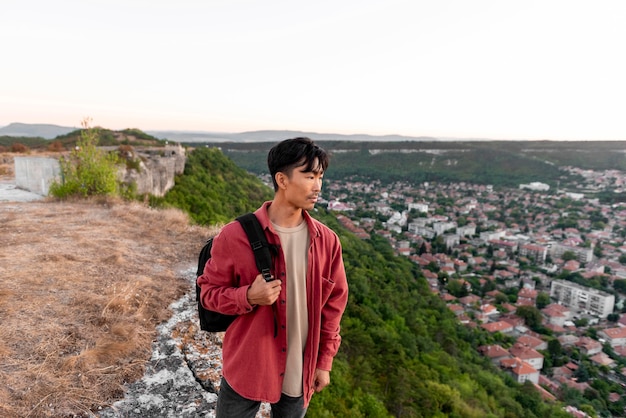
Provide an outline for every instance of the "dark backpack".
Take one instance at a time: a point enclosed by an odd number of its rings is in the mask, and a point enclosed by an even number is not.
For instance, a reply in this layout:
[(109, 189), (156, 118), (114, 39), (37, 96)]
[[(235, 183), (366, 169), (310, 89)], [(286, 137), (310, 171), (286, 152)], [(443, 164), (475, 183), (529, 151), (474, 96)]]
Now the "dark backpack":
[[(273, 280), (270, 271), (272, 260), (269, 245), (266, 239), (265, 234), (256, 216), (252, 213), (248, 213), (235, 219), (240, 222), (250, 241), (251, 248), (254, 252), (257, 268), (267, 282)], [(202, 305), (200, 299), (200, 287), (197, 283), (196, 278), (196, 298), (201, 329), (210, 332), (216, 332), (225, 331), (237, 316), (235, 315), (227, 315), (206, 309)], [(213, 238), (209, 238), (201, 250), (198, 261), (197, 278), (202, 275), (206, 264), (211, 257), (211, 251)]]

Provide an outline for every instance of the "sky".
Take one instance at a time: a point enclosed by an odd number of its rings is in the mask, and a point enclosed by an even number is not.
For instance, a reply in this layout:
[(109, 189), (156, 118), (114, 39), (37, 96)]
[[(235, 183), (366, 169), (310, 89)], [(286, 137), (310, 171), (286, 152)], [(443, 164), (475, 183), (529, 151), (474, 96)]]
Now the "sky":
[(290, 0), (4, 0), (0, 18), (0, 127), (13, 122), (47, 123), (78, 128), (87, 117), (92, 125), (109, 129), (174, 130), (228, 132), (283, 129), (322, 133), (424, 136), (456, 138), (579, 140), (626, 140), (626, 0), (322, 0), (310, 1)]

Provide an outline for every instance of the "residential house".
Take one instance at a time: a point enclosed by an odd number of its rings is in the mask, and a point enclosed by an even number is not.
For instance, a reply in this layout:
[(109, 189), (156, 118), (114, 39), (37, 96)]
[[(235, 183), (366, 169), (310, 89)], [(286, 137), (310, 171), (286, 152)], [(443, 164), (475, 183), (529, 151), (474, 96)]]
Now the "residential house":
[(574, 346), (576, 342), (577, 342), (579, 338), (577, 336), (569, 334), (565, 334), (557, 337), (557, 339), (560, 343), (562, 347), (567, 347)]
[(459, 298), (459, 302), (468, 307), (472, 307), (473, 306), (478, 305), (481, 303), (481, 299), (478, 295), (471, 294), (470, 295)]
[(487, 323), (480, 326), (489, 332), (493, 333), (497, 332), (506, 333), (512, 333), (514, 330), (514, 325), (508, 322), (504, 321), (499, 321), (495, 322)]
[(536, 290), (525, 287), (523, 287), (518, 293), (517, 306), (535, 306), (538, 293)]
[(578, 370), (578, 366), (575, 363), (569, 362), (562, 366), (552, 368), (552, 374), (555, 378), (560, 377), (567, 379), (571, 379), (576, 371)]
[(488, 322), (491, 318), (495, 317), (500, 314), (499, 313), (497, 309), (494, 305), (488, 304), (482, 304), (476, 314), (476, 319), (482, 322)]
[(454, 304), (449, 304), (447, 305), (450, 310), (451, 311), (457, 316), (461, 315), (461, 314), (465, 313), (465, 309), (462, 305), (452, 303)]
[(502, 359), (500, 363), (501, 367), (515, 379), (519, 383), (523, 383), (526, 381), (530, 381), (538, 385), (540, 372), (524, 361), (518, 358), (510, 358), (508, 359)]
[(523, 335), (518, 338), (516, 342), (536, 350), (546, 350), (548, 347), (547, 342), (539, 338), (529, 335)]
[(569, 308), (565, 306), (558, 304), (551, 304), (540, 310), (547, 324), (551, 324), (556, 325), (563, 327), (566, 321), (571, 320), (571, 312)]
[(616, 328), (610, 328), (598, 331), (598, 335), (603, 338), (610, 343), (611, 347), (626, 346), (626, 327), (618, 327)]
[(505, 349), (499, 345), (495, 344), (493, 345), (487, 345), (479, 347), (478, 350), (480, 354), (490, 359), (494, 365), (499, 366), (502, 359), (512, 358), (511, 357), (510, 353)]
[(516, 342), (509, 350), (511, 355), (522, 360), (530, 365), (537, 370), (541, 370), (543, 368), (544, 356), (534, 349), (518, 342)]
[(581, 337), (574, 345), (579, 348), (582, 353), (587, 355), (592, 356), (601, 352), (602, 352), (602, 344), (598, 341), (588, 337)]
[(501, 250), (506, 252), (508, 256), (512, 256), (518, 248), (518, 244), (517, 243), (513, 241), (495, 240), (490, 240), (489, 243), (494, 249), (495, 250)]
[(605, 353), (604, 352), (600, 352), (590, 357), (590, 360), (594, 363), (600, 366), (605, 366), (610, 367), (614, 366), (616, 362), (612, 359)]
[(547, 247), (535, 244), (527, 244), (519, 246), (519, 256), (526, 257), (533, 260), (537, 263), (543, 264), (545, 262), (547, 254)]

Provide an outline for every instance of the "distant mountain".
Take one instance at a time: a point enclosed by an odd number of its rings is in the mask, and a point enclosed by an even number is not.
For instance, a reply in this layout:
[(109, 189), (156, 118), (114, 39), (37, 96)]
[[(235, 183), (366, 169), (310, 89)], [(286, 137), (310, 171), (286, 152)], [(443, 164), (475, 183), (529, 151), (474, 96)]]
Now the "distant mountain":
[(60, 135), (63, 135), (80, 128), (72, 127), (67, 127), (50, 124), (36, 124), (12, 123), (1, 128), (0, 129), (0, 136), (25, 137), (40, 137), (46, 139), (53, 139)]
[[(339, 134), (286, 130), (268, 130), (252, 131), (236, 133), (205, 131), (165, 130), (146, 130), (144, 132), (157, 138), (184, 143), (245, 142), (275, 142), (285, 139), (301, 136), (305, 136), (318, 141), (351, 141), (374, 142), (439, 141), (446, 141), (453, 140), (452, 138), (416, 137), (397, 135)], [(46, 139), (53, 139), (60, 135), (66, 134), (80, 128), (76, 127), (67, 127), (50, 124), (38, 124), (12, 123), (0, 129), (0, 136), (23, 137), (40, 137)]]
[(381, 142), (394, 141), (398, 142), (407, 141), (436, 141), (440, 140), (439, 138), (427, 137), (413, 137), (398, 135), (383, 135), (379, 136), (363, 134), (354, 134), (348, 135), (342, 134), (322, 133), (287, 130), (262, 130), (237, 133), (229, 133), (198, 131), (147, 131), (145, 132), (160, 139), (166, 139), (184, 143), (201, 142), (275, 142), (285, 139), (304, 136), (319, 141), (362, 141)]

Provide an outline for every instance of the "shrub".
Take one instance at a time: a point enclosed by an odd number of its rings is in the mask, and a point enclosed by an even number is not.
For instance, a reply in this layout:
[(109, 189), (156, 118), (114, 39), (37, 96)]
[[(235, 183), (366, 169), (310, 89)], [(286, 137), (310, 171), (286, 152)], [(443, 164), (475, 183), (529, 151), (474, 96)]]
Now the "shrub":
[(20, 143), (15, 142), (17, 143), (13, 143), (10, 148), (11, 152), (16, 153), (27, 153), (29, 152), (29, 148), (25, 145)]
[(56, 140), (56, 141), (51, 142), (48, 146), (48, 151), (53, 152), (61, 152), (65, 150), (65, 149), (61, 141)]
[(62, 179), (60, 183), (54, 182), (50, 188), (50, 192), (54, 197), (64, 198), (72, 196), (86, 197), (95, 195), (116, 196), (120, 195), (120, 186), (117, 176), (117, 169), (118, 159), (117, 155), (97, 148), (99, 137), (99, 130), (88, 127), (88, 120), (83, 120), (82, 125), (81, 138), (68, 157), (62, 157), (60, 161)]
[(133, 170), (139, 172), (141, 171), (141, 167), (142, 159), (136, 155), (135, 150), (131, 145), (125, 144), (121, 144), (118, 148), (118, 156), (120, 163), (125, 162), (127, 170)]

